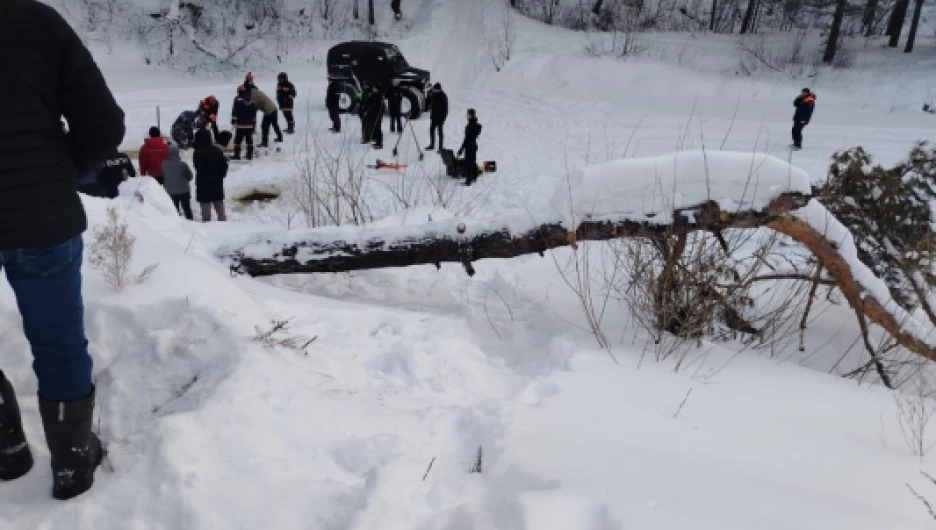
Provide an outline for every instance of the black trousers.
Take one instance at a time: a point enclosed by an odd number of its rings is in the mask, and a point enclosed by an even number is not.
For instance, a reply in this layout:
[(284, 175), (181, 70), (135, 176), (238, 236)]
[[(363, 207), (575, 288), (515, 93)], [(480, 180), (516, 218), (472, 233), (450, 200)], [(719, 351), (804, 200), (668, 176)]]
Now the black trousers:
[(477, 170), (477, 146), (465, 146), (465, 156), (463, 162), (463, 169), (466, 173), (466, 182), (465, 184), (470, 186), (473, 182), (477, 180), (478, 173)]
[(253, 150), (253, 129), (247, 129), (237, 128), (234, 139), (235, 153), (235, 157), (239, 158), (240, 154), (241, 143), (246, 139), (247, 147), (247, 158), (252, 160)]
[(802, 147), (802, 143), (803, 137), (802, 132), (804, 128), (808, 122), (798, 121), (794, 120), (794, 124), (792, 130), (792, 137), (794, 146), (800, 148)]
[(402, 114), (398, 112), (390, 112), (390, 131), (402, 133), (403, 131)]
[(439, 150), (443, 150), (444, 136), (444, 121), (431, 121), (430, 126), (430, 147), (435, 145), (436, 130), (438, 132), (439, 146)]
[(340, 132), (341, 128), (341, 122), (340, 113), (338, 108), (329, 108), (329, 116), (332, 122), (332, 127), (335, 132)]
[(272, 126), (278, 140), (282, 141), (282, 133), (278, 121), (278, 111), (268, 114), (264, 114), (261, 125), (262, 135), (261, 143), (264, 145), (268, 144), (270, 127)]
[(189, 220), (193, 220), (193, 213), (191, 207), (191, 196), (190, 192), (185, 194), (175, 195), (170, 196), (176, 209), (180, 214), (184, 214), (185, 218)]
[(290, 126), (295, 123), (294, 122), (293, 110), (291, 109), (281, 109), (283, 113), (285, 119), (288, 125)]
[(382, 130), (383, 114), (378, 114), (374, 119), (371, 127), (372, 127), (371, 137), (376, 146), (383, 146), (383, 135)]

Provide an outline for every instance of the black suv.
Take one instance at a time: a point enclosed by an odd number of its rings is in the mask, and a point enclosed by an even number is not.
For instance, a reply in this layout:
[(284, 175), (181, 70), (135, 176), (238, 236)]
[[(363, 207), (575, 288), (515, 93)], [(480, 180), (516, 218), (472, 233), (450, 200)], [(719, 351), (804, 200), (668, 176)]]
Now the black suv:
[(402, 90), (404, 97), (402, 108), (404, 115), (409, 114), (410, 119), (417, 119), (428, 107), (429, 92), (431, 88), (429, 72), (409, 65), (398, 48), (393, 44), (363, 41), (352, 41), (336, 45), (330, 49), (327, 55), (327, 67), (329, 75), (337, 80), (340, 92), (339, 107), (341, 112), (356, 112), (359, 103), (358, 94), (363, 90), (363, 84), (380, 84), (385, 90), (395, 82)]

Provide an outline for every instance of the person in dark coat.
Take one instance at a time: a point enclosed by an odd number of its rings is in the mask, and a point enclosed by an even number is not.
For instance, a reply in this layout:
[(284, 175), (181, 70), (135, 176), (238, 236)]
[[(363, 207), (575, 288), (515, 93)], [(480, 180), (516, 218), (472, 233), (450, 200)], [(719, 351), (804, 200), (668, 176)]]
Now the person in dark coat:
[(217, 122), (220, 107), (220, 103), (214, 95), (210, 95), (199, 102), (198, 117), (196, 124), (196, 128), (200, 130), (209, 127), (211, 128), (215, 141), (218, 142), (219, 128)]
[(129, 157), (125, 154), (115, 151), (110, 157), (99, 165), (95, 170), (87, 172), (79, 178), (77, 183), (78, 191), (90, 196), (113, 199), (119, 196), (119, 185), (129, 178), (136, 176), (136, 171)]
[(795, 99), (793, 104), (796, 110), (793, 118), (794, 124), (792, 130), (793, 148), (798, 150), (802, 148), (802, 141), (803, 139), (802, 132), (804, 128), (810, 121), (815, 107), (816, 96), (811, 92), (809, 88), (804, 88), (799, 96)]
[(390, 118), (390, 131), (403, 134), (402, 113), (403, 91), (399, 85), (394, 80), (394, 83), (387, 92), (386, 96), (388, 113)]
[(329, 130), (334, 133), (341, 133), (340, 104), (340, 93), (339, 86), (335, 78), (330, 75), (328, 79), (329, 81), (326, 97), (326, 106), (328, 110), (330, 118), (332, 122), (332, 126)]
[(430, 143), (426, 150), (433, 150), (435, 146), (436, 131), (438, 131), (439, 145), (439, 150), (443, 150), (444, 136), (444, 124), (447, 118), (449, 108), (447, 95), (444, 92), (440, 83), (436, 83), (430, 92)]
[(246, 140), (247, 145), (246, 156), (246, 160), (252, 160), (253, 154), (253, 135), (255, 130), (256, 122), (257, 109), (250, 99), (250, 93), (246, 86), (243, 85), (238, 87), (238, 93), (233, 105), (231, 123), (235, 127), (234, 150), (233, 160), (240, 160), (241, 144)]
[(228, 169), (228, 161), (221, 150), (212, 143), (210, 134), (206, 131), (200, 131), (196, 134), (194, 146), (193, 163), (195, 168), (196, 200), (200, 205), (202, 221), (207, 222), (211, 221), (211, 210), (215, 209), (219, 221), (226, 221), (226, 214), (224, 204), (224, 186), (223, 182), (226, 177)]
[(461, 156), (463, 152), (465, 156), (463, 163), (464, 170), (466, 174), (466, 179), (465, 186), (471, 186), (478, 176), (477, 159), (477, 153), (478, 147), (477, 140), (483, 127), (478, 122), (475, 109), (468, 109), (467, 114), (468, 122), (465, 129), (465, 133), (463, 142), (457, 154)]
[(287, 122), (286, 134), (295, 134), (295, 124), (293, 112), (294, 108), (294, 101), (297, 95), (295, 86), (289, 81), (287, 73), (283, 72), (278, 75), (277, 93), (276, 94), (277, 103)]
[[(64, 501), (90, 490), (103, 456), (101, 441), (92, 431), (95, 393), (87, 336), (85, 332), (81, 268), (87, 219), (76, 185), (76, 176), (98, 167), (122, 142), (125, 132), (124, 116), (94, 59), (77, 34), (56, 10), (35, 0), (5, 0), (0, 3), (0, 62), (3, 66), (0, 99), (6, 103), (0, 127), (0, 264), (14, 293), (33, 358), (32, 366), (37, 378), (38, 410), (51, 458), (52, 497)], [(12, 383), (0, 370), (0, 481), (14, 480), (28, 473), (34, 465)], [(69, 134), (62, 131), (61, 118), (67, 119)]]
[(191, 147), (194, 136), (195, 125), (199, 115), (198, 111), (183, 111), (174, 122), (171, 128), (171, 137), (176, 146), (184, 150)]
[(382, 123), (385, 107), (383, 95), (379, 84), (374, 84), (364, 100), (363, 109), (363, 124), (365, 139), (364, 144), (371, 140), (373, 141), (375, 149), (382, 149), (383, 145)]

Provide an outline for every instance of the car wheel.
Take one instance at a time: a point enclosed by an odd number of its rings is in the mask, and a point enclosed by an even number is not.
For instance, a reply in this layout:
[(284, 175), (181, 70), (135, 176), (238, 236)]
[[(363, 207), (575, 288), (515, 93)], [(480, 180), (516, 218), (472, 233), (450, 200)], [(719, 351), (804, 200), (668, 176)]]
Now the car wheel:
[(339, 113), (354, 113), (357, 109), (358, 102), (357, 98), (358, 92), (357, 88), (351, 84), (346, 82), (339, 84)]
[(404, 86), (402, 91), (403, 93), (403, 100), (401, 105), (401, 109), (404, 116), (408, 114), (410, 120), (415, 120), (419, 118), (422, 112), (422, 99), (418, 91), (414, 88), (409, 86)]

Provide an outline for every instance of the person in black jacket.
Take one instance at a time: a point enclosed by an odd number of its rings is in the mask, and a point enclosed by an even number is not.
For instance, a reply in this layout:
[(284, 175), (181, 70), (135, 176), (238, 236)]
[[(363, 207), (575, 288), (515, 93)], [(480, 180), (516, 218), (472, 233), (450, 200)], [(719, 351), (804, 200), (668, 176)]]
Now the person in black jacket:
[(295, 134), (295, 124), (293, 112), (294, 106), (294, 101), (297, 95), (295, 87), (288, 79), (288, 76), (284, 71), (278, 75), (277, 93), (276, 94), (277, 103), (287, 122), (287, 128), (284, 132), (287, 134)]
[(246, 157), (247, 160), (252, 160), (253, 154), (253, 135), (255, 131), (257, 110), (250, 98), (249, 92), (246, 86), (243, 85), (238, 87), (238, 93), (233, 105), (231, 123), (236, 129), (234, 141), (234, 160), (241, 160), (241, 145), (245, 139), (247, 144)]
[(213, 144), (210, 134), (206, 131), (199, 131), (196, 135), (194, 143), (193, 163), (196, 173), (196, 199), (200, 206), (203, 223), (211, 221), (212, 206), (215, 210), (219, 221), (226, 221), (226, 214), (224, 204), (224, 186), (223, 182), (228, 172), (228, 161), (221, 150)]
[(802, 148), (802, 132), (804, 128), (810, 121), (815, 107), (816, 96), (811, 92), (809, 88), (804, 88), (799, 96), (795, 99), (793, 104), (796, 110), (793, 118), (794, 124), (792, 130), (793, 148), (798, 150)]
[(465, 129), (465, 133), (463, 142), (457, 154), (461, 156), (463, 152), (465, 155), (463, 166), (466, 176), (465, 186), (471, 186), (478, 176), (477, 159), (477, 153), (478, 147), (477, 140), (481, 132), (482, 127), (478, 122), (475, 109), (468, 109), (467, 114), (468, 122)]
[(388, 112), (390, 119), (390, 132), (396, 132), (399, 134), (403, 134), (402, 113), (402, 108), (403, 94), (402, 90), (397, 83), (397, 81), (393, 81), (394, 84), (389, 88), (386, 95)]
[(340, 95), (339, 86), (334, 77), (329, 76), (329, 82), (326, 97), (326, 106), (328, 110), (330, 118), (332, 122), (332, 126), (329, 130), (334, 133), (341, 133), (340, 104)]
[(362, 112), (362, 126), (364, 130), (364, 144), (372, 140), (374, 144), (374, 149), (382, 149), (383, 146), (382, 123), (384, 112), (384, 100), (380, 84), (375, 84), (370, 87), (370, 91), (366, 96), (364, 100)]
[(447, 118), (449, 108), (447, 95), (444, 92), (440, 83), (436, 83), (433, 87), (430, 94), (430, 144), (426, 150), (434, 150), (436, 131), (438, 131), (439, 145), (439, 150), (443, 150), (444, 136), (444, 124)]
[(84, 194), (105, 198), (115, 198), (119, 196), (119, 185), (131, 177), (136, 177), (136, 171), (129, 157), (125, 154), (115, 150), (92, 174), (93, 184), (87, 179), (83, 185), (80, 177), (78, 190)]
[[(6, 103), (0, 125), (0, 264), (15, 294), (33, 356), (33, 368), (38, 380), (39, 413), (51, 456), (54, 499), (68, 499), (83, 493), (93, 486), (94, 472), (102, 460), (102, 443), (92, 431), (95, 395), (81, 293), (82, 233), (87, 229), (87, 218), (76, 188), (76, 176), (98, 167), (120, 144), (125, 134), (124, 113), (115, 100), (91, 54), (68, 23), (54, 9), (34, 0), (5, 0), (0, 3), (0, 64), (3, 72), (0, 99)], [(16, 397), (11, 382), (0, 371), (0, 480), (13, 480), (27, 473), (34, 463), (23, 429)], [(62, 130), (61, 117), (67, 121), (68, 135)]]

